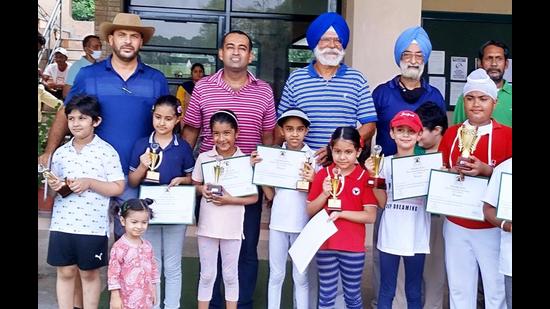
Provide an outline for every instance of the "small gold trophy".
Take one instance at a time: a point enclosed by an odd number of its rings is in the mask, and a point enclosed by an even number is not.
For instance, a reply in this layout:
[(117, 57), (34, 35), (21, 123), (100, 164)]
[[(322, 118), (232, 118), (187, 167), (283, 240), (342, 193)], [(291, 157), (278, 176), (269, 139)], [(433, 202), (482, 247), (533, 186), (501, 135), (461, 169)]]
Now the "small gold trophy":
[[(39, 164), (38, 167), (38, 172), (42, 174), (46, 181), (45, 185), (47, 186), (47, 179), (50, 178), (59, 180), (59, 176), (58, 178), (49, 168), (43, 166), (43, 165)], [(69, 195), (73, 192), (69, 187), (67, 183), (67, 178), (63, 181), (63, 185), (59, 190), (55, 191), (58, 193), (64, 198)]]
[(150, 146), (150, 150), (149, 154), (151, 162), (149, 166), (149, 171), (147, 171), (146, 176), (144, 180), (146, 182), (159, 183), (160, 179), (160, 173), (155, 171), (160, 165), (162, 161), (163, 157), (163, 152), (161, 151), (160, 150), (158, 154), (157, 151), (160, 147), (161, 146), (157, 143), (152, 143)]
[(343, 189), (343, 184), (340, 189), (339, 191), (338, 188), (340, 185), (340, 181), (342, 176), (340, 174), (340, 169), (336, 167), (332, 169), (333, 175), (331, 179), (331, 184), (332, 188), (331, 193), (332, 197), (328, 200), (328, 209), (334, 211), (341, 211), (341, 200), (339, 200), (337, 196), (341, 193)]
[[(309, 181), (304, 178), (301, 179), (296, 182), (296, 188), (298, 191), (307, 192), (309, 191), (310, 183)], [(309, 154), (305, 152), (305, 160), (303, 163), (303, 171), (310, 170), (312, 169), (311, 164), (311, 158)]]
[(386, 184), (384, 178), (380, 177), (380, 173), (382, 169), (384, 162), (384, 154), (382, 154), (382, 147), (379, 145), (375, 145), (372, 152), (371, 157), (374, 163), (374, 170), (371, 174), (372, 178), (368, 179), (367, 184), (369, 187), (379, 189), (386, 189)]
[(216, 159), (216, 163), (213, 167), (214, 173), (214, 184), (209, 184), (208, 183), (207, 188), (213, 195), (217, 195), (219, 196), (223, 195), (223, 189), (221, 185), (219, 185), (219, 182), (220, 178), (224, 171), (223, 164), (222, 159), (223, 161), (223, 157), (221, 155), (217, 155), (215, 159)]
[(464, 170), (470, 170), (470, 168), (464, 165), (465, 162), (473, 162), (473, 160), (470, 156), (475, 150), (478, 142), (480, 138), (477, 131), (477, 127), (465, 123), (458, 129), (457, 133), (459, 141), (458, 147), (461, 153), (457, 160), (457, 165)]

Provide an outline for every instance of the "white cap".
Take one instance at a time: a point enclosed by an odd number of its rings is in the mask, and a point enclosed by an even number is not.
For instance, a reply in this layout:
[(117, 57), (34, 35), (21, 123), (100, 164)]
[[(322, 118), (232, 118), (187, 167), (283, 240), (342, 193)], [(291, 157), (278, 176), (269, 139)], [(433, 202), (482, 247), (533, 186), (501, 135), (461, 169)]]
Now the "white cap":
[(67, 57), (68, 57), (68, 53), (66, 49), (62, 47), (59, 47), (55, 49), (53, 53), (55, 56), (55, 53), (60, 53)]
[(498, 90), (495, 83), (489, 76), (485, 70), (481, 68), (475, 70), (469, 74), (467, 78), (467, 82), (464, 87), (463, 92), (463, 96), (473, 91), (479, 91), (489, 96), (495, 100), (497, 99)]
[(305, 122), (305, 126), (309, 128), (310, 122), (310, 121), (306, 114), (301, 109), (297, 108), (290, 108), (281, 114), (277, 120), (277, 124), (282, 127), (282, 123), (285, 118), (290, 117), (297, 117), (301, 119)]

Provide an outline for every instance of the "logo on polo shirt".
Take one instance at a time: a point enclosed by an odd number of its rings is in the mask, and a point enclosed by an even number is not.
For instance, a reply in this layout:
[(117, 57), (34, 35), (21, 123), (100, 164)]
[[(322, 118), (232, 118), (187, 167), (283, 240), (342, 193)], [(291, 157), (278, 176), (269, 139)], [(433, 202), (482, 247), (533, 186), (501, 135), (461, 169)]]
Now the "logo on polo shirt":
[(360, 194), (360, 189), (358, 187), (354, 187), (352, 190), (352, 193), (356, 196)]

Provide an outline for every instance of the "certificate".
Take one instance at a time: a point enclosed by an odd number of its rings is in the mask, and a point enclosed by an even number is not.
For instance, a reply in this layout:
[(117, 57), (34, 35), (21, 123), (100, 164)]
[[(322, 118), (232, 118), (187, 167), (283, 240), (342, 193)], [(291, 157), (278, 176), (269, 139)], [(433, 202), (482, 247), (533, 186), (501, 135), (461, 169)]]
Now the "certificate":
[(483, 205), (482, 199), (486, 190), (488, 179), (483, 177), (477, 177), (465, 176), (463, 181), (458, 180), (458, 174), (439, 170), (431, 170), (429, 186), (427, 198), (426, 211), (435, 213), (481, 221), (484, 221)]
[[(256, 194), (258, 193), (257, 188), (252, 182), (253, 169), (250, 163), (250, 156), (238, 156), (240, 157), (235, 157), (224, 159), (219, 162), (215, 161), (205, 162), (201, 166), (205, 184), (208, 183), (221, 185), (225, 191), (227, 191), (231, 196), (238, 197), (246, 196)], [(218, 183), (215, 182), (214, 167), (216, 164), (220, 164), (222, 168)]]
[(296, 184), (298, 180), (302, 179), (299, 174), (306, 160), (305, 152), (264, 146), (257, 146), (257, 151), (262, 160), (261, 162), (255, 164), (252, 183), (259, 185), (264, 185), (289, 189), (296, 190)]
[(497, 210), (496, 217), (503, 220), (512, 221), (512, 174), (508, 173), (502, 173), (501, 178), (499, 192), (499, 196), (497, 206)]
[(149, 224), (194, 224), (194, 213), (196, 193), (195, 192), (195, 187), (191, 185), (181, 186), (175, 186), (168, 188), (168, 185), (154, 185), (150, 186), (145, 185), (141, 185), (139, 199), (148, 198), (155, 200), (150, 206), (153, 211), (153, 219), (150, 220)]
[(439, 169), (443, 166), (442, 155), (440, 152), (436, 152), (422, 155), (392, 158), (391, 164), (392, 176), (392, 195), (394, 201), (410, 198), (418, 197), (427, 195), (428, 191), (428, 187), (431, 169)]
[(300, 273), (303, 273), (313, 257), (323, 243), (338, 230), (333, 221), (328, 220), (329, 216), (326, 210), (321, 209), (306, 225), (294, 242), (288, 252), (297, 268)]

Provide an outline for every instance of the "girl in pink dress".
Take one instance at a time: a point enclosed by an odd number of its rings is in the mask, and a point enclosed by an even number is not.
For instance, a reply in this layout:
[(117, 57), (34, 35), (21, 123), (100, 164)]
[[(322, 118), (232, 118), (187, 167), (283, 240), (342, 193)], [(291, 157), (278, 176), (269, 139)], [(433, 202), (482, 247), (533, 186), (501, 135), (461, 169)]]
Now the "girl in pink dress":
[[(149, 221), (152, 217), (152, 211), (148, 206), (154, 202), (150, 199), (140, 199), (134, 198), (126, 201), (120, 207), (120, 220), (125, 229), (125, 234), (117, 241), (113, 245), (111, 249), (108, 271), (108, 288), (111, 292), (110, 309), (151, 309), (156, 302), (157, 298), (155, 284), (160, 284), (160, 277), (150, 242), (141, 238), (148, 226)], [(118, 207), (114, 210), (118, 212)]]

